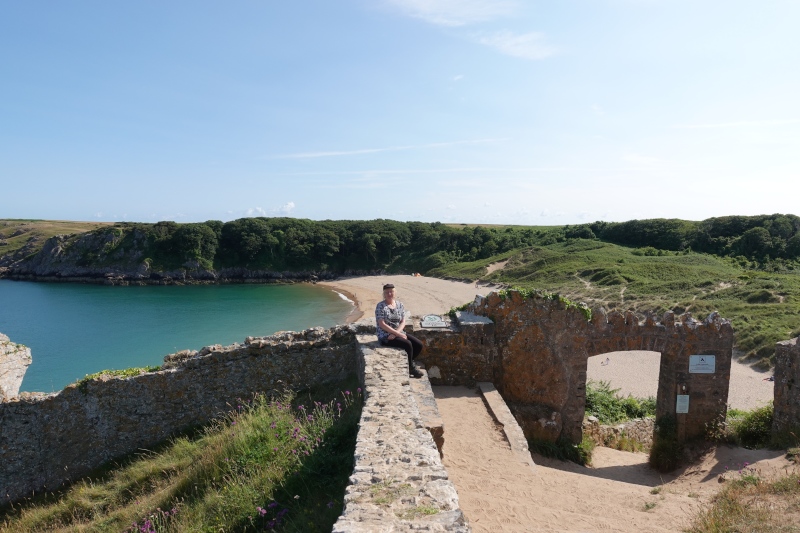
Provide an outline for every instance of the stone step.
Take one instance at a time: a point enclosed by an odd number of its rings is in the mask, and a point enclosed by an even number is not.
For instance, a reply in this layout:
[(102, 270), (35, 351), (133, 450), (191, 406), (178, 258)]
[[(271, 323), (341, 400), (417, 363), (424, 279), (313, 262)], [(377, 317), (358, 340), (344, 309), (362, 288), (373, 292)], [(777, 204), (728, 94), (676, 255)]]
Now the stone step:
[(504, 400), (492, 383), (486, 382), (478, 382), (478, 386), (490, 413), (495, 420), (502, 426), (502, 432), (510, 446), (513, 454), (521, 463), (531, 468), (536, 466), (531, 456), (526, 439), (521, 428), (514, 417)]
[(443, 457), (443, 448), (445, 440), (444, 433), (444, 424), (439, 412), (437, 404), (431, 386), (426, 369), (420, 363), (415, 363), (415, 367), (423, 373), (423, 377), (418, 379), (412, 378), (409, 379), (409, 384), (418, 408), (423, 426), (430, 432), (437, 447), (440, 457)]

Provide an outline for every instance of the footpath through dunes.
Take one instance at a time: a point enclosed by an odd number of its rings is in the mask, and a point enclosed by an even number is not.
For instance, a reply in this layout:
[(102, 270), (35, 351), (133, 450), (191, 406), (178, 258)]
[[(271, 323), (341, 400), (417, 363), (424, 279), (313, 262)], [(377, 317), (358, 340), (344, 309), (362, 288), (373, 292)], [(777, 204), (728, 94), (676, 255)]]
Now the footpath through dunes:
[(747, 460), (765, 476), (781, 473), (788, 464), (782, 452), (733, 448), (720, 448), (702, 459), (696, 464), (674, 475), (661, 475), (648, 467), (646, 454), (625, 452), (599, 447), (595, 449), (592, 468), (546, 458), (533, 453), (534, 467), (524, 465), (515, 457), (500, 428), (488, 412), (479, 393), (467, 387), (434, 386), (433, 390), (445, 429), (444, 464), (458, 492), (461, 508), (475, 532), (676, 532), (686, 529), (699, 509), (706, 506), (720, 487), (718, 476), (739, 468)]

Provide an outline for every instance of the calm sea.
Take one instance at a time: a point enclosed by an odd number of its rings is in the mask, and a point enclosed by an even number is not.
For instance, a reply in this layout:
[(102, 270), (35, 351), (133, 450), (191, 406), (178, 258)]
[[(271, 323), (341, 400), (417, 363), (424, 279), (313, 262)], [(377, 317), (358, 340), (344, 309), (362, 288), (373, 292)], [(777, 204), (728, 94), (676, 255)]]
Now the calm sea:
[(0, 331), (16, 342), (31, 347), (33, 361), (24, 378), (21, 391), (55, 392), (85, 375), (103, 370), (162, 364), (164, 355), (183, 349), (198, 349), (206, 345), (242, 342), (246, 336), (266, 336), (282, 330), (298, 331), (315, 326), (328, 327), (342, 323), (353, 305), (329, 289), (308, 285), (238, 285), (119, 287), (83, 284), (19, 282), (0, 279)]

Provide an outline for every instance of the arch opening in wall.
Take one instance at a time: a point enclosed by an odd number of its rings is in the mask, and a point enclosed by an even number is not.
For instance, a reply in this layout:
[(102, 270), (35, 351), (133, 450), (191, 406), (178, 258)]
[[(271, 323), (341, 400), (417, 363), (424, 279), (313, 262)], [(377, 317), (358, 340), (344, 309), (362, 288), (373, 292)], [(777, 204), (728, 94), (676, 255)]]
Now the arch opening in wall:
[[(633, 445), (630, 440), (636, 441), (635, 447), (647, 448), (652, 442), (652, 438), (661, 361), (661, 353), (653, 351), (633, 350), (603, 353), (589, 357), (587, 361), (587, 403), (584, 413), (584, 434), (593, 438), (596, 444), (614, 447), (624, 446), (626, 449)], [(609, 415), (597, 407), (592, 408), (589, 397), (592, 390), (597, 391), (608, 388), (622, 398), (632, 397), (638, 400), (635, 404), (642, 409), (635, 409), (633, 404), (626, 407), (628, 420), (624, 421), (605, 419)], [(628, 439), (627, 443), (621, 442), (623, 435), (618, 428), (621, 423), (624, 428), (624, 436)], [(643, 416), (650, 419), (642, 420), (633, 420)], [(610, 425), (615, 428), (604, 427)]]
[(637, 398), (657, 397), (661, 356), (661, 352), (640, 350), (630, 350), (605, 353), (589, 357), (587, 364), (587, 380), (596, 382), (605, 381), (610, 383), (612, 389), (620, 389), (619, 394), (624, 397), (630, 395)]

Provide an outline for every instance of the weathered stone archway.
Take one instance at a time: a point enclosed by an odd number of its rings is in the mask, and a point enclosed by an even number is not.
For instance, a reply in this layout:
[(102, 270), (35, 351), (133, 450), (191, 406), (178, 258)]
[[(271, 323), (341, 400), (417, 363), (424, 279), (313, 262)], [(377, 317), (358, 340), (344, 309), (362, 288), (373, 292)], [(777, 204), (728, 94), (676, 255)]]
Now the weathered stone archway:
[[(440, 368), (443, 383), (492, 381), (503, 396), (528, 437), (553, 441), (562, 438), (576, 443), (581, 441), (585, 401), (587, 361), (589, 357), (613, 351), (644, 350), (661, 352), (661, 360), (657, 398), (657, 417), (675, 414), (678, 424), (678, 438), (682, 441), (704, 435), (708, 424), (726, 415), (733, 341), (733, 331), (729, 322), (713, 312), (703, 323), (693, 319), (689, 313), (677, 317), (668, 311), (659, 322), (651, 315), (641, 323), (634, 313), (595, 311), (589, 321), (584, 310), (559, 299), (535, 295), (528, 297), (510, 290), (504, 297), (497, 293), (478, 298), (469, 306), (468, 313), (491, 319), (492, 324), (461, 323), (462, 346), (454, 346), (455, 338), (430, 335), (427, 340), (431, 349), (425, 356), (426, 363)], [(690, 372), (691, 355), (715, 356), (713, 373)], [(676, 413), (678, 394), (688, 398), (688, 413)]]

